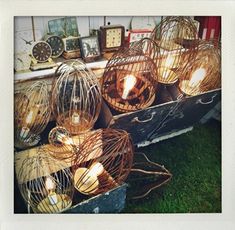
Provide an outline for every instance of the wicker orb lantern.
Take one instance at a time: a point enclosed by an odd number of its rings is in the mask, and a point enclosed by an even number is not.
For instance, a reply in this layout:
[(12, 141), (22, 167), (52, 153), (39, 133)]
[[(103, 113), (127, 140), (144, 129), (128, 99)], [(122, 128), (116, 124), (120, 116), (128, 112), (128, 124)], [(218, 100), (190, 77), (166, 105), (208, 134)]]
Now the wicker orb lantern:
[(22, 161), (16, 162), (16, 175), (20, 192), (26, 203), (30, 206), (34, 213), (59, 213), (64, 211), (71, 207), (72, 203), (73, 193), (74, 189), (72, 181), (72, 175), (71, 171), (69, 167), (66, 163), (54, 159), (47, 154), (47, 149), (43, 146), (32, 156), (27, 157)]
[(154, 102), (155, 96), (155, 91), (156, 83), (155, 81), (156, 71), (154, 63), (152, 57), (155, 54), (154, 49), (156, 49), (154, 42), (149, 39), (143, 39), (133, 45), (129, 48), (125, 48), (121, 49), (115, 53), (111, 59), (107, 63), (103, 77), (102, 88), (102, 94), (104, 98), (111, 107), (120, 112), (129, 112), (138, 110), (143, 109), (149, 106)]
[(131, 139), (129, 135), (126, 131), (122, 130), (116, 130), (108, 128), (109, 129), (100, 129), (96, 131), (87, 138), (81, 145), (78, 153), (73, 165), (74, 183), (76, 190), (80, 193), (91, 196), (106, 192), (120, 185), (124, 182), (128, 175), (132, 166), (133, 156), (133, 145)]
[(36, 145), (40, 139), (39, 135), (45, 128), (49, 122), (51, 110), (49, 100), (50, 102), (47, 83), (44, 81), (38, 81), (26, 88), (22, 92), (15, 96), (14, 122), (15, 126), (15, 146), (19, 148), (25, 148), (31, 146)]
[(71, 135), (64, 127), (60, 126), (55, 126), (49, 133), (48, 138), (49, 144), (47, 149), (49, 154), (54, 158), (60, 160), (65, 160), (63, 161), (69, 160), (67, 161), (72, 161), (77, 151), (77, 146), (79, 145), (76, 145)]
[(216, 89), (221, 87), (221, 66), (220, 51), (220, 47), (211, 41), (200, 41), (197, 54), (195, 59), (189, 62), (186, 68), (185, 74), (180, 78), (179, 87), (182, 92), (188, 95), (197, 95), (201, 93), (206, 92), (210, 90)]
[(49, 144), (47, 147), (48, 152), (54, 159), (65, 161), (69, 163), (73, 161), (79, 149), (79, 147), (87, 137), (88, 139), (92, 132), (88, 132), (77, 135), (71, 135), (64, 127), (60, 126), (55, 126), (49, 133), (48, 138)]
[[(197, 30), (196, 26), (193, 20), (189, 17), (169, 16), (171, 17), (165, 17), (161, 22), (155, 29), (152, 36), (157, 43), (160, 47), (160, 53), (159, 51), (155, 63), (156, 61), (157, 70), (158, 82), (164, 84), (172, 84), (177, 81), (179, 76), (183, 75), (184, 68), (181, 68), (186, 65), (188, 60), (192, 60), (195, 55), (195, 52), (197, 48), (198, 39)], [(180, 70), (182, 71), (178, 71), (179, 67), (181, 67)]]
[(94, 73), (89, 69), (88, 69), (84, 63), (78, 60), (71, 60), (63, 63), (58, 67), (55, 74), (57, 78), (53, 84), (52, 97), (52, 101), (53, 111), (58, 125), (62, 126), (68, 130), (72, 134), (77, 134), (85, 132), (91, 129), (98, 117), (100, 111), (101, 105), (101, 96), (100, 85)]

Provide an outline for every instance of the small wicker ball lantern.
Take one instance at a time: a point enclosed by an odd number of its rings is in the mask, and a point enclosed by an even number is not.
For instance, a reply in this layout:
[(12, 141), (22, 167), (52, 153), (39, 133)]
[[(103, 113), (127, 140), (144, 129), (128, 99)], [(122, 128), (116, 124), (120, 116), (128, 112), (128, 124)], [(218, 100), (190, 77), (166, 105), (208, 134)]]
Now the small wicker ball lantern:
[(80, 193), (91, 196), (106, 192), (120, 185), (124, 182), (128, 175), (132, 166), (133, 158), (133, 145), (131, 139), (129, 135), (126, 131), (122, 130), (116, 130), (108, 128), (109, 129), (100, 129), (96, 131), (87, 138), (81, 145), (78, 153), (73, 165), (74, 183), (75, 189)]
[(40, 139), (39, 135), (45, 128), (49, 122), (50, 116), (51, 111), (49, 102), (50, 100), (47, 83), (44, 81), (38, 81), (26, 88), (22, 92), (15, 96), (14, 122), (15, 126), (15, 146), (19, 148), (25, 148), (31, 146), (36, 145)]
[(154, 102), (155, 97), (155, 93), (156, 81), (155, 83), (156, 71), (155, 66), (152, 58), (155, 54), (156, 47), (153, 41), (147, 38), (141, 40), (133, 45), (129, 48), (125, 48), (121, 49), (115, 53), (111, 59), (107, 63), (103, 77), (102, 88), (102, 94), (104, 98), (111, 107), (120, 112), (129, 112), (138, 110), (143, 109), (149, 106)]
[[(184, 68), (181, 68), (186, 65), (188, 60), (192, 60), (194, 57), (196, 52), (198, 41), (197, 29), (195, 24), (192, 18), (188, 17), (171, 16), (163, 19), (159, 25), (154, 29), (152, 37), (157, 43), (160, 47), (160, 53), (159, 51), (155, 63), (156, 61), (157, 70), (158, 82), (164, 84), (173, 84), (178, 80), (179, 76), (183, 75)], [(179, 66), (181, 71), (178, 71)]]
[(208, 41), (202, 40), (199, 45), (197, 54), (194, 60), (189, 62), (185, 70), (185, 74), (180, 78), (179, 85), (180, 90), (184, 93), (188, 95), (197, 95), (201, 93), (206, 92), (210, 90), (216, 89), (221, 87), (221, 66), (220, 51), (220, 47), (212, 41)]
[(88, 69), (84, 63), (78, 60), (71, 60), (63, 63), (58, 67), (55, 74), (57, 78), (53, 84), (52, 97), (52, 101), (53, 111), (58, 125), (64, 127), (72, 134), (77, 134), (85, 132), (91, 129), (98, 117), (100, 111), (101, 105), (101, 97), (100, 85), (98, 80), (93, 72), (89, 69)]
[(36, 154), (32, 156), (27, 157), (22, 161), (16, 163), (16, 167), (18, 167), (16, 175), (20, 192), (25, 201), (32, 209), (34, 213), (59, 213), (64, 211), (71, 207), (74, 189), (72, 179), (72, 174), (70, 169), (66, 163), (57, 160), (49, 156), (45, 147), (39, 148)]
[(76, 154), (79, 143), (77, 145), (74, 141), (71, 135), (64, 127), (60, 126), (55, 126), (49, 133), (48, 138), (49, 144), (47, 149), (49, 154), (56, 159), (65, 161), (67, 160), (71, 162)]

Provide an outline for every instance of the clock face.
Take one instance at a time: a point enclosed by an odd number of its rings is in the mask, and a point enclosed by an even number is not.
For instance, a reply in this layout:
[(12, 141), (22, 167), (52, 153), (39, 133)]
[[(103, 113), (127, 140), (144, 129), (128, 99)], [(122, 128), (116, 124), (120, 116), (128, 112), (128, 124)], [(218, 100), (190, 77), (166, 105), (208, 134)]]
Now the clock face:
[(79, 38), (71, 38), (69, 39), (65, 39), (65, 47), (66, 51), (71, 51), (78, 50), (80, 49), (79, 44)]
[(60, 37), (56, 36), (51, 36), (45, 41), (48, 42), (51, 47), (52, 51), (52, 58), (56, 58), (60, 56), (63, 53), (64, 49), (64, 45), (63, 41)]
[(124, 45), (125, 31), (125, 30), (124, 26), (120, 25), (109, 25), (105, 26), (101, 26), (100, 29), (100, 40), (101, 48), (102, 52), (110, 51), (114, 51), (117, 50)]
[(144, 38), (149, 38), (151, 35), (151, 31), (142, 31), (138, 32), (134, 31), (130, 31), (129, 38), (129, 42), (132, 43), (130, 42), (135, 42), (140, 40)]
[(45, 42), (41, 41), (39, 42), (38, 42), (33, 46), (32, 53), (33, 57), (39, 62), (45, 62), (50, 58), (52, 54), (52, 50), (49, 44)]
[(122, 29), (120, 28), (113, 28), (111, 29), (107, 29), (106, 32), (106, 48), (118, 47), (121, 46), (122, 40)]
[(16, 71), (28, 70), (30, 67), (31, 59), (28, 53), (16, 53), (14, 56), (14, 67)]
[[(32, 46), (34, 42), (34, 38), (33, 31), (31, 30), (24, 30), (20, 31), (16, 31), (14, 35), (14, 47), (15, 53), (20, 53), (22, 52), (30, 54), (32, 47)], [(41, 33), (39, 30), (35, 30), (35, 41), (41, 39)]]
[(85, 61), (91, 61), (98, 58), (101, 55), (100, 50), (98, 39), (98, 37), (96, 36), (91, 36), (89, 37), (84, 37), (80, 38), (80, 43), (82, 56)]

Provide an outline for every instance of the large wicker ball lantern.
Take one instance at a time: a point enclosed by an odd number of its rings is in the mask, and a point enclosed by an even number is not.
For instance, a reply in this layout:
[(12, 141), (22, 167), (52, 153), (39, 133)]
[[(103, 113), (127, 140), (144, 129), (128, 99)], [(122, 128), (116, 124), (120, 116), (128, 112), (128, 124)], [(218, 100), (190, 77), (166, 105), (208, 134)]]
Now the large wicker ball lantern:
[(50, 102), (49, 104), (50, 99), (48, 91), (48, 84), (44, 81), (37, 81), (30, 86), (26, 87), (23, 91), (15, 96), (14, 120), (15, 128), (15, 146), (19, 148), (26, 148), (30, 146), (36, 145), (40, 139), (39, 134), (44, 130), (48, 123), (50, 118), (51, 109), (50, 108)]
[(151, 44), (151, 39), (144, 39), (132, 45), (130, 48), (124, 48), (119, 50), (107, 63), (103, 77), (102, 88), (102, 94), (104, 98), (111, 107), (116, 110), (120, 112), (129, 112), (138, 110), (143, 109), (149, 106), (154, 102), (155, 96), (155, 90), (156, 84), (155, 80), (156, 76), (156, 71), (154, 63), (151, 57), (157, 52), (154, 52), (155, 45)]
[[(158, 82), (164, 84), (172, 84), (177, 81), (179, 76), (183, 75), (184, 68), (181, 68), (186, 65), (188, 61), (193, 59), (195, 55), (197, 49), (198, 39), (197, 28), (192, 18), (188, 17), (171, 16), (163, 19), (153, 32), (153, 39), (157, 42), (160, 47), (160, 51), (157, 56), (156, 60), (155, 60), (157, 68)], [(180, 66), (181, 72), (177, 71)]]
[(16, 175), (20, 192), (26, 203), (30, 206), (34, 213), (59, 213), (64, 211), (71, 207), (72, 203), (73, 193), (74, 189), (72, 179), (72, 174), (69, 165), (64, 162), (55, 159), (51, 157), (47, 154), (47, 150), (45, 146), (39, 148), (36, 153), (30, 156), (30, 155), (22, 161), (16, 162)]
[(92, 134), (84, 141), (80, 147), (76, 158), (74, 162), (73, 172), (74, 176), (74, 185), (76, 189), (79, 193), (91, 196), (99, 194), (105, 192), (114, 188), (120, 185), (124, 182), (128, 175), (132, 166), (133, 156), (133, 145), (130, 136), (126, 131), (122, 130), (116, 130), (108, 128), (109, 129), (100, 129), (96, 131)]
[(189, 62), (185, 70), (185, 74), (180, 78), (179, 85), (180, 90), (184, 93), (188, 95), (197, 95), (201, 93), (206, 92), (210, 90), (216, 89), (221, 87), (221, 66), (220, 51), (220, 47), (212, 41), (208, 41), (202, 40), (199, 45), (197, 54), (195, 60)]
[(52, 96), (52, 101), (53, 111), (58, 125), (64, 127), (72, 134), (77, 134), (85, 132), (91, 129), (98, 117), (100, 111), (101, 105), (101, 97), (100, 85), (94, 73), (89, 69), (88, 69), (84, 63), (78, 60), (71, 60), (63, 63), (58, 67), (55, 74), (57, 78), (53, 85)]

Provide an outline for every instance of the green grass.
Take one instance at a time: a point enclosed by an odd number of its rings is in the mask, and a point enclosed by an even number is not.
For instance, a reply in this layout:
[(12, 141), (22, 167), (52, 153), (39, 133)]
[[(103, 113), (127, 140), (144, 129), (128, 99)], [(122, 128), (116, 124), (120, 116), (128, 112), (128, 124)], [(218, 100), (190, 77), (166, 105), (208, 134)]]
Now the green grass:
[(137, 149), (137, 151), (144, 152), (151, 160), (163, 165), (173, 174), (172, 179), (165, 185), (160, 188), (153, 191), (145, 198), (134, 200), (127, 199), (125, 208), (122, 213), (216, 213), (221, 212), (221, 123), (213, 120), (204, 125), (199, 125), (194, 127), (193, 131), (171, 139), (152, 145), (143, 148)]

